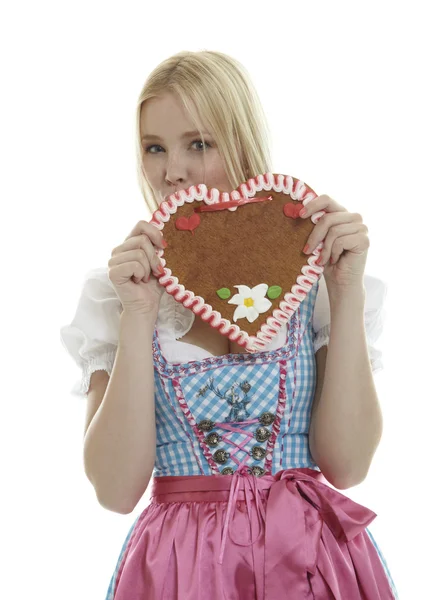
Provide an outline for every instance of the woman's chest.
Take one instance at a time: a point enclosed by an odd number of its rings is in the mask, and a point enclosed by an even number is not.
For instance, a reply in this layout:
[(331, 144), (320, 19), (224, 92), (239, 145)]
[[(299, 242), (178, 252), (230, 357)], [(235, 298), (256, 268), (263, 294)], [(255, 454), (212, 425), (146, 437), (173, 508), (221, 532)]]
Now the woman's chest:
[(220, 333), (208, 323), (204, 321), (200, 318), (196, 317), (190, 330), (179, 341), (199, 347), (208, 352), (214, 356), (222, 356), (228, 354), (240, 354), (246, 352), (244, 348)]

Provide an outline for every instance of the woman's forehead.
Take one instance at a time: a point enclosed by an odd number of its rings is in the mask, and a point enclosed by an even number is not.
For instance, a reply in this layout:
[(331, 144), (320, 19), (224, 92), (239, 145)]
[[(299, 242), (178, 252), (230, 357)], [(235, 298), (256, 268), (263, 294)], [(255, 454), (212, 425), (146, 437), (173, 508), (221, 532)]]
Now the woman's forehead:
[(197, 127), (204, 133), (211, 134), (211, 129), (206, 120), (200, 117), (195, 106), (190, 107), (196, 122), (195, 124), (190, 115), (179, 100), (173, 94), (164, 94), (164, 95), (152, 98), (142, 103), (140, 117), (140, 130), (141, 136), (152, 137), (163, 137), (165, 133), (174, 131), (184, 138), (197, 134)]

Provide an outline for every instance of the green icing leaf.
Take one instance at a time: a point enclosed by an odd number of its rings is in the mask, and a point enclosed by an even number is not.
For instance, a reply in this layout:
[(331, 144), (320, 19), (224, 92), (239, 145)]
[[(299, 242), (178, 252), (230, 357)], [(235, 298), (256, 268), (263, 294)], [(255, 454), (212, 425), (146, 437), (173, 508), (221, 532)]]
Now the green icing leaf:
[(270, 287), (267, 292), (267, 296), (271, 299), (275, 299), (279, 297), (280, 296), (282, 292), (282, 288), (279, 286), (275, 285)]
[(230, 298), (231, 294), (230, 290), (227, 288), (221, 288), (216, 292), (219, 297), (224, 300)]

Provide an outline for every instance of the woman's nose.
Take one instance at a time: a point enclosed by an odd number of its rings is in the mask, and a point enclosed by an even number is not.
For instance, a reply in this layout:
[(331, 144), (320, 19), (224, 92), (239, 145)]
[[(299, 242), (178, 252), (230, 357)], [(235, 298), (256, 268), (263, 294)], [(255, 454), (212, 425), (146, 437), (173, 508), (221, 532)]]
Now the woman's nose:
[(187, 166), (181, 156), (175, 155), (171, 155), (168, 159), (166, 163), (166, 179), (175, 184), (185, 180)]
[(168, 184), (175, 186), (182, 185), (185, 180), (183, 177), (170, 174), (167, 173), (165, 180), (166, 180)]

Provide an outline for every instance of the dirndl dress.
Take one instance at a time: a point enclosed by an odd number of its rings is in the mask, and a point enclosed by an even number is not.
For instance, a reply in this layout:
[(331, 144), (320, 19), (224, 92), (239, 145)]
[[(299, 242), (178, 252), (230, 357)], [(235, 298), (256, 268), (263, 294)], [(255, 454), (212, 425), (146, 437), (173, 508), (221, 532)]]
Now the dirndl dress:
[(286, 343), (277, 350), (252, 354), (232, 354), (179, 364), (168, 363), (164, 358), (156, 329), (153, 342), (157, 444), (150, 503), (137, 518), (126, 537), (110, 582), (105, 600), (195, 600), (205, 598), (220, 600), (329, 600), (385, 600), (398, 599), (394, 583), (384, 558), (368, 527), (376, 516), (373, 511), (351, 500), (328, 483), (310, 454), (308, 442), (309, 421), (316, 380), (315, 362), (311, 321), (317, 285), (293, 315), (288, 325)]

